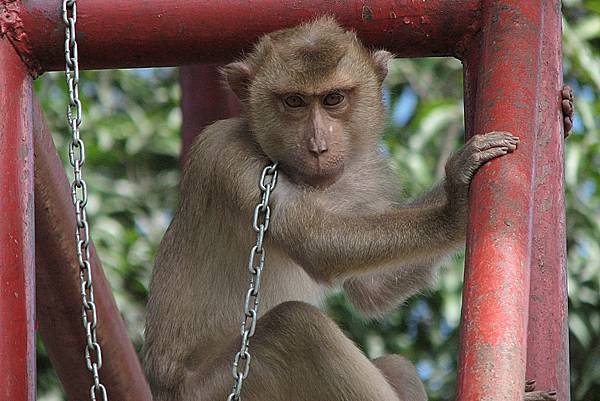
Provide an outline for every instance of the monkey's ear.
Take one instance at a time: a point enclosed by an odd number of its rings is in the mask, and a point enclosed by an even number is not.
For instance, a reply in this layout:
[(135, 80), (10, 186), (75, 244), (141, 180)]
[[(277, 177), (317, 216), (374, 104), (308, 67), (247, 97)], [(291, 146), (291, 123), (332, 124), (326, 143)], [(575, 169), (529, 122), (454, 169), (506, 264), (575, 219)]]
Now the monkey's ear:
[(377, 76), (381, 83), (385, 79), (388, 73), (388, 62), (394, 58), (393, 54), (387, 51), (383, 50), (379, 50), (372, 53), (372, 58), (374, 62)]
[(249, 65), (245, 62), (233, 62), (221, 68), (221, 73), (227, 84), (241, 101), (245, 101), (248, 96), (248, 88), (252, 75), (252, 71)]

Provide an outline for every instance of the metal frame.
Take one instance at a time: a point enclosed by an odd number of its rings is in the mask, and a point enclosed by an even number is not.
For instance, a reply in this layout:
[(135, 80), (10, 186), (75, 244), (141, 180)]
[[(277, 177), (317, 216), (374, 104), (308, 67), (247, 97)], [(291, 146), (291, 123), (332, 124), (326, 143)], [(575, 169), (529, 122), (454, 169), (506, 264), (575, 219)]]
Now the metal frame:
[[(525, 377), (536, 379), (540, 388), (557, 388), (559, 400), (569, 400), (568, 343), (562, 133), (560, 90), (562, 84), (560, 0), (433, 0), (425, 2), (406, 0), (382, 0), (334, 2), (311, 0), (263, 0), (260, 6), (240, 0), (189, 0), (151, 0), (117, 3), (104, 0), (78, 0), (78, 40), (83, 69), (178, 65), (229, 60), (251, 44), (262, 33), (289, 26), (318, 14), (334, 14), (342, 24), (355, 29), (367, 45), (387, 48), (402, 57), (431, 56), (455, 56), (465, 65), (465, 120), (467, 135), (494, 130), (509, 130), (522, 137), (518, 153), (493, 161), (478, 173), (471, 187), (471, 222), (468, 235), (458, 388), (458, 400), (521, 400)], [(53, 364), (70, 399), (86, 399), (90, 380), (80, 355), (72, 355), (70, 349), (84, 349), (84, 338), (79, 322), (79, 268), (73, 253), (73, 225), (68, 182), (31, 88), (32, 78), (43, 72), (63, 68), (64, 31), (57, 0), (0, 0), (0, 308), (0, 400), (33, 401), (35, 393), (34, 309), (37, 305), (37, 325)], [(113, 399), (139, 401), (152, 400), (148, 387), (96, 255), (91, 253), (99, 318), (98, 334), (104, 353), (103, 379)], [(185, 147), (189, 146), (193, 133), (211, 121), (237, 113), (240, 107), (233, 101), (225, 108), (216, 108), (205, 99), (232, 99), (215, 82), (214, 67), (185, 67), (181, 73)], [(197, 83), (208, 85), (198, 98)]]

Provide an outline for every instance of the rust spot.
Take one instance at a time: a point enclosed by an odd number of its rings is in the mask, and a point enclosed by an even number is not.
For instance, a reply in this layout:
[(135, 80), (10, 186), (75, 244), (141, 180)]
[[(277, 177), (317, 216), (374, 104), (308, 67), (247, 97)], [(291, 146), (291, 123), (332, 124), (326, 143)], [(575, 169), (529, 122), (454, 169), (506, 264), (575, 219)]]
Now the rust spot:
[(368, 6), (364, 5), (362, 9), (362, 13), (361, 17), (363, 21), (373, 21), (373, 13), (371, 9)]
[(0, 38), (6, 36), (21, 59), (27, 67), (30, 74), (35, 78), (41, 73), (41, 65), (38, 60), (34, 57), (31, 45), (29, 42), (23, 23), (20, 17), (21, 8), (19, 7), (20, 3), (16, 0), (0, 0)]

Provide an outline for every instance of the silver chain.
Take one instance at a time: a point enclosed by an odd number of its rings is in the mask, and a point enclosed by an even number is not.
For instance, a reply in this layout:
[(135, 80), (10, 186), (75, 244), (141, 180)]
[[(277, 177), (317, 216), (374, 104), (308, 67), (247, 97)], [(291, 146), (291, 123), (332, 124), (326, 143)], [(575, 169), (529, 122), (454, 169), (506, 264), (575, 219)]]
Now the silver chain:
[(90, 263), (90, 244), (89, 227), (86, 214), (87, 194), (87, 188), (86, 183), (82, 176), (82, 168), (85, 162), (85, 150), (83, 141), (80, 137), (79, 127), (82, 121), (82, 107), (78, 92), (79, 80), (78, 51), (75, 27), (77, 16), (76, 0), (62, 0), (62, 16), (65, 26), (65, 73), (69, 96), (69, 103), (67, 109), (67, 117), (72, 136), (69, 146), (69, 161), (73, 169), (74, 178), (71, 184), (72, 201), (75, 209), (76, 223), (75, 235), (76, 239), (76, 249), (80, 271), (80, 294), (82, 298), (82, 320), (86, 335), (85, 358), (87, 369), (92, 373), (93, 381), (89, 391), (91, 401), (95, 401), (99, 398), (103, 401), (108, 401), (107, 390), (100, 380), (99, 371), (102, 366), (102, 351), (96, 335), (96, 329), (98, 321), (93, 288), (92, 271)]
[(251, 248), (248, 264), (248, 268), (250, 275), (249, 287), (245, 297), (242, 322), (240, 331), (241, 337), (241, 347), (233, 359), (232, 374), (236, 381), (226, 401), (241, 401), (241, 392), (243, 383), (249, 374), (251, 355), (249, 351), (250, 341), (255, 332), (258, 316), (258, 311), (260, 296), (261, 277), (265, 260), (265, 250), (263, 246), (263, 240), (269, 226), (271, 210), (269, 204), (270, 196), (276, 185), (278, 176), (277, 162), (264, 168), (259, 181), (259, 187), (261, 191), (261, 200), (254, 209), (252, 227), (256, 234), (256, 244)]

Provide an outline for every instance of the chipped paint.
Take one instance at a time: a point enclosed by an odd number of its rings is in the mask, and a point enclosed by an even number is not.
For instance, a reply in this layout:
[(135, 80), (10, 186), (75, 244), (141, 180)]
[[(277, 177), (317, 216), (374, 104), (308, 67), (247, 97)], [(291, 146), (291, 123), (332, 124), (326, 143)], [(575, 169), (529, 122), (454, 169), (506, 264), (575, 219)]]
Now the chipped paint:
[(38, 60), (34, 57), (31, 44), (29, 43), (28, 36), (24, 28), (24, 25), (20, 15), (21, 11), (21, 2), (18, 0), (0, 0), (0, 38), (6, 37), (11, 43), (23, 62), (27, 65), (29, 72), (34, 78), (38, 76), (41, 70), (41, 66)]

